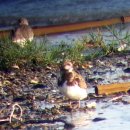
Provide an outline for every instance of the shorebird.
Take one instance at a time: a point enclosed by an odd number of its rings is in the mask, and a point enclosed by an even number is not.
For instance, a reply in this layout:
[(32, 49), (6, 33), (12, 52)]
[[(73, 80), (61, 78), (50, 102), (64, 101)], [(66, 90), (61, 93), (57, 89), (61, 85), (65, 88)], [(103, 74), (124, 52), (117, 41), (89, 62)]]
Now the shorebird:
[(13, 35), (12, 40), (15, 44), (16, 43), (22, 47), (24, 47), (26, 41), (32, 41), (34, 36), (33, 30), (32, 29), (29, 25), (28, 20), (25, 18), (21, 18), (19, 21), (19, 25), (16, 29), (14, 33), (14, 37)]
[[(68, 98), (71, 100), (75, 100), (79, 101), (78, 104), (79, 109), (80, 107), (80, 100), (82, 100), (87, 97), (87, 85), (84, 78), (79, 74), (80, 73), (75, 72), (73, 65), (71, 61), (65, 61), (63, 64), (63, 73), (61, 77), (61, 81), (59, 82), (60, 88), (61, 93), (62, 93)], [(72, 107), (71, 102), (70, 100), (70, 107)]]

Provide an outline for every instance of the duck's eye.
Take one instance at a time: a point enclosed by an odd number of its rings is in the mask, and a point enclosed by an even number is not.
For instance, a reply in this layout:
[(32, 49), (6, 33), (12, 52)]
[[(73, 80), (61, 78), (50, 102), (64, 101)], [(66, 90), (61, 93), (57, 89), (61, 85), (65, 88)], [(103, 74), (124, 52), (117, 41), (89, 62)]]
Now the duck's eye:
[(68, 63), (68, 64), (65, 65), (70, 66), (72, 65)]

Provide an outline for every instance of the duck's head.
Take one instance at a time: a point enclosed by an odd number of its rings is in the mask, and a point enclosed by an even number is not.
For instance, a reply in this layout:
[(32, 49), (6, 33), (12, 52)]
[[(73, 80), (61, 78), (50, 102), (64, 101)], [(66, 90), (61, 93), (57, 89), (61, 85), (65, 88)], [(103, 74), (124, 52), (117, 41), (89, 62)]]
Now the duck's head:
[(73, 70), (73, 64), (70, 60), (66, 60), (63, 64), (63, 69), (69, 72), (72, 72)]
[(19, 21), (19, 25), (29, 25), (28, 20), (25, 18), (20, 18)]

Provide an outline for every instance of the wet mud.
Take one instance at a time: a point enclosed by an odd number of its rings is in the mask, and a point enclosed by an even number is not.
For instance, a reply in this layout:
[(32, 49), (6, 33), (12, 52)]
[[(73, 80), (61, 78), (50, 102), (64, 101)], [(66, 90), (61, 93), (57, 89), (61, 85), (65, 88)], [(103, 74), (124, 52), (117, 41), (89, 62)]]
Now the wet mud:
[[(117, 82), (121, 83), (130, 81), (130, 74), (129, 70), (130, 66), (130, 53), (121, 54), (112, 54), (106, 57), (101, 58), (91, 61), (93, 66), (92, 68), (84, 68), (80, 67), (76, 68), (76, 71), (83, 75), (85, 79), (88, 84), (88, 97), (81, 102), (81, 108), (77, 108), (77, 102), (75, 101), (73, 102), (73, 106), (74, 107), (70, 108), (68, 99), (62, 95), (59, 91), (57, 83), (59, 75), (60, 74), (59, 69), (53, 68), (43, 68), (39, 66), (35, 67), (31, 66), (22, 67), (19, 69), (13, 68), (12, 70), (0, 71), (0, 108), (0, 127), (2, 130), (6, 129), (8, 130), (12, 129), (35, 130), (41, 129), (54, 130), (64, 130), (62, 129), (71, 130), (94, 130), (98, 130), (100, 129), (107, 130), (110, 128), (113, 130), (120, 130), (124, 128), (127, 130), (130, 126), (129, 122), (130, 116), (128, 113), (130, 105), (130, 101), (129, 92), (127, 93), (122, 92), (110, 95), (95, 95), (95, 86), (102, 84), (116, 83)], [(12, 115), (11, 114), (14, 108), (15, 109)], [(20, 114), (22, 109), (22, 116)], [(20, 106), (18, 108), (17, 104)]]

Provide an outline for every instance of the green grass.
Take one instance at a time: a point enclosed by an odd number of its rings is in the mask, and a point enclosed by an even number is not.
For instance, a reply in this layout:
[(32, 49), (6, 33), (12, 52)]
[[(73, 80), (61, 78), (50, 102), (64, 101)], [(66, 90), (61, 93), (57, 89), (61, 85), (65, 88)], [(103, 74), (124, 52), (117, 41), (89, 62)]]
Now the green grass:
[(45, 49), (44, 44), (41, 43), (38, 47), (34, 42), (27, 42), (24, 48), (22, 48), (15, 44), (10, 41), (12, 40), (6, 39), (1, 39), (0, 42), (0, 69), (5, 69), (9, 68), (15, 64), (20, 65), (22, 65), (28, 63), (39, 62), (43, 60), (41, 60), (42, 58), (43, 52)]
[(26, 42), (26, 44), (23, 48), (13, 43), (12, 43), (10, 39), (1, 39), (0, 42), (0, 69), (7, 69), (13, 66), (14, 64), (21, 65), (27, 64), (38, 65), (46, 66), (51, 65), (57, 65), (64, 61), (66, 59), (70, 59), (74, 61), (80, 62), (83, 60), (83, 56), (81, 55), (81, 51), (84, 49), (82, 44), (78, 43), (72, 45), (74, 46), (67, 45), (64, 43), (59, 44), (61, 45), (56, 46), (48, 45), (50, 44), (46, 42), (48, 41), (44, 41), (38, 44), (34, 42)]
[[(45, 37), (43, 41), (37, 45), (37, 43), (33, 42), (26, 42), (26, 45), (22, 48), (15, 44), (11, 42), (11, 40), (7, 38), (3, 39), (0, 39), (0, 69), (6, 69), (10, 68), (15, 64), (19, 65), (20, 66), (27, 64), (31, 65), (52, 66), (61, 64), (65, 59), (69, 59), (73, 61), (78, 64), (82, 64), (83, 62), (87, 60), (91, 60), (95, 58), (108, 55), (112, 53), (120, 53), (117, 51), (117, 47), (121, 42), (125, 42), (128, 46), (130, 43), (130, 36), (129, 32), (126, 32), (124, 36), (120, 30), (117, 31), (113, 26), (112, 28), (108, 27), (107, 28), (112, 35), (112, 37), (110, 41), (109, 40), (110, 44), (106, 44), (106, 42), (103, 37), (103, 35), (100, 30), (101, 29), (97, 29), (97, 32), (88, 34), (81, 39), (76, 41), (73, 41), (73, 43), (69, 45), (62, 41), (60, 45), (50, 45), (48, 39)], [(91, 43), (94, 47), (90, 48), (86, 45)], [(100, 49), (101, 50), (97, 51), (99, 47)], [(86, 53), (91, 52), (88, 54)], [(92, 51), (89, 50), (93, 49), (92, 50)]]

